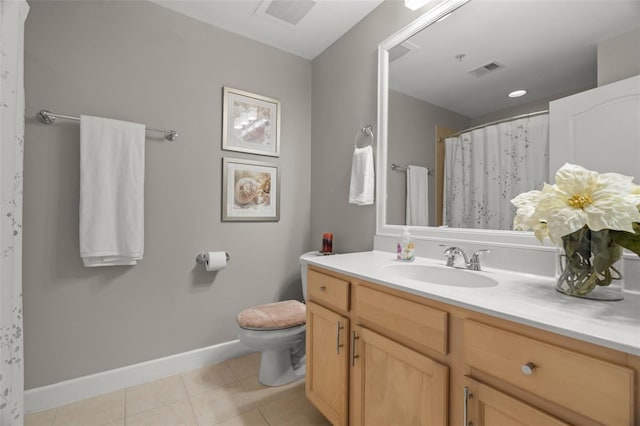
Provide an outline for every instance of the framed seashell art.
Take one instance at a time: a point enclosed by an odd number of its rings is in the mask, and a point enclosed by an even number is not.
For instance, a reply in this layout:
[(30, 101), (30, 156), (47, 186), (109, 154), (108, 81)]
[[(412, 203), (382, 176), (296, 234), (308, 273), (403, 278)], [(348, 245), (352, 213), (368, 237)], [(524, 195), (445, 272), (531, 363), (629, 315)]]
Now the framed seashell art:
[(223, 158), (222, 177), (222, 221), (279, 221), (279, 212), (280, 202), (279, 198), (280, 184), (279, 166), (273, 163), (231, 158)]
[(278, 157), (280, 152), (280, 100), (228, 87), (223, 87), (223, 94), (222, 150), (226, 150)]

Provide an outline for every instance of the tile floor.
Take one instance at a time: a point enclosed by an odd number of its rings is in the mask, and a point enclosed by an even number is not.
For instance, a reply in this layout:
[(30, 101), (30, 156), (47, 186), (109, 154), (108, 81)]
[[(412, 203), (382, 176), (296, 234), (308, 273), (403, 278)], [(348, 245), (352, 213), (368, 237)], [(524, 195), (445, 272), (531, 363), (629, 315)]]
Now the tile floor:
[(56, 408), (26, 415), (25, 426), (188, 426), (330, 426), (329, 422), (309, 403), (304, 394), (304, 380), (278, 387), (265, 387), (258, 382), (259, 353), (255, 353), (203, 368), (77, 402)]

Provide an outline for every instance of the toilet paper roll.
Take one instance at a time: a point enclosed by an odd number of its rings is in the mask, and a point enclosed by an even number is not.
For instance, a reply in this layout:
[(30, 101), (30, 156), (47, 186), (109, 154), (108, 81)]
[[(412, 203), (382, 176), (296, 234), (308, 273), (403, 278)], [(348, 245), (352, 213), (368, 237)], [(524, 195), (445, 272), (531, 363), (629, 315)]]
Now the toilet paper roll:
[(226, 267), (227, 259), (226, 252), (222, 251), (216, 251), (214, 252), (207, 252), (205, 255), (206, 260), (205, 269), (208, 271), (217, 271)]

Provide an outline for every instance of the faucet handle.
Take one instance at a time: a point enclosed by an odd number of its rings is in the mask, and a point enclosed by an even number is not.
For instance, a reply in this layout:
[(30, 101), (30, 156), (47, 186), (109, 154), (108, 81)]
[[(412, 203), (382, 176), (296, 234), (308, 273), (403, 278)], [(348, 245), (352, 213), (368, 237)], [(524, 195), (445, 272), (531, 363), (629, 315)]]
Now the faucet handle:
[(475, 252), (472, 256), (470, 260), (468, 269), (476, 271), (481, 271), (479, 256), (484, 253), (490, 253), (490, 250), (486, 249), (480, 249)]
[[(445, 251), (444, 249), (444, 254), (447, 260), (446, 266), (451, 267), (453, 267), (455, 263), (455, 260), (458, 254), (461, 250), (459, 247), (451, 246), (453, 247), (448, 247)], [(444, 247), (444, 244), (439, 246)]]

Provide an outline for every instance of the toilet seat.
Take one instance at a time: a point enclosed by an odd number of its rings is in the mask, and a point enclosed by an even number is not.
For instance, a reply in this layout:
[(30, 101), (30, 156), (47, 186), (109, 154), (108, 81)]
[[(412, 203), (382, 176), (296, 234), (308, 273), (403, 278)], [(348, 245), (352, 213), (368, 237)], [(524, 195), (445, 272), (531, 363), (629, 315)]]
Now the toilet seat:
[(306, 320), (306, 307), (303, 303), (293, 300), (285, 301), (259, 305), (246, 309), (239, 313), (237, 317), (237, 322), (240, 327), (249, 330), (280, 330), (299, 326), (305, 324)]

